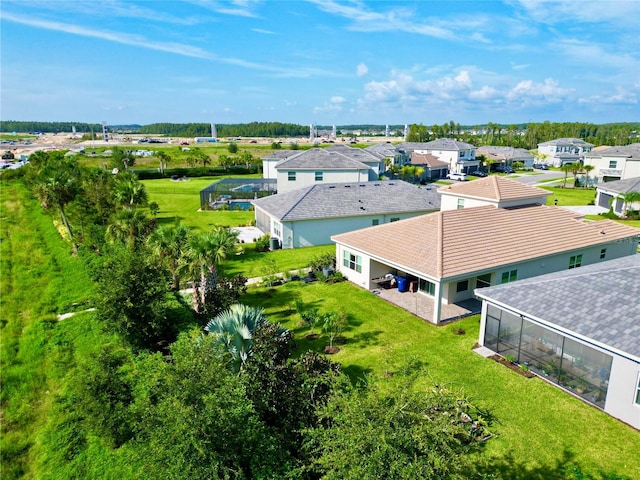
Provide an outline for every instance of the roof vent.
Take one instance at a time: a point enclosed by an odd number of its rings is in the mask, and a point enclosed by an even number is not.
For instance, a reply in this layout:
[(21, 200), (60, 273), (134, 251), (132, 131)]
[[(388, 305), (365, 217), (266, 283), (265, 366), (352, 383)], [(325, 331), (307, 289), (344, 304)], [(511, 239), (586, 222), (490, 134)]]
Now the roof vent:
[(349, 188), (352, 186), (350, 185), (345, 185), (345, 188)]
[(333, 186), (329, 186), (330, 190), (331, 189), (337, 188), (336, 187), (332, 185)]
[(365, 207), (361, 206), (360, 209), (361, 210), (365, 210)]

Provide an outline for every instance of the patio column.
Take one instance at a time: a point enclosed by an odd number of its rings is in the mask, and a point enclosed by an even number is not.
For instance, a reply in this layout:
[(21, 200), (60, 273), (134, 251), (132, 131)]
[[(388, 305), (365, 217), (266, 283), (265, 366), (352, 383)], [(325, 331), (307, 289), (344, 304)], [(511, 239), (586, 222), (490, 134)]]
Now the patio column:
[(435, 282), (435, 288), (433, 300), (434, 301), (432, 322), (437, 325), (440, 321), (441, 314), (442, 290), (442, 286), (441, 282)]

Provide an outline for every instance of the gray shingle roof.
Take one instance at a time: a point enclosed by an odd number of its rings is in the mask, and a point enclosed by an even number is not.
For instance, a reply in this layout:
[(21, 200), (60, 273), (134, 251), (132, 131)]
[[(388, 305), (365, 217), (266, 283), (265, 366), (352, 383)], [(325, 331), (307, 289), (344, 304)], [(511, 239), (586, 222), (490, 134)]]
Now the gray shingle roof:
[(427, 142), (407, 142), (397, 145), (397, 149), (409, 152), (417, 150), (428, 150), (451, 151), (458, 151), (462, 150), (477, 149), (474, 145), (467, 143), (450, 139), (442, 138)]
[(372, 215), (418, 212), (426, 213), (440, 209), (440, 199), (435, 188), (414, 185), (399, 180), (370, 182), (319, 184), (255, 200), (253, 204), (282, 221), (287, 221)]
[(640, 255), (632, 255), (578, 268), (539, 276), (501, 285), (475, 290), (478, 296), (506, 305), (526, 316), (531, 316), (558, 326), (564, 329), (635, 357), (640, 361)]
[(595, 157), (620, 156), (630, 158), (640, 158), (640, 143), (635, 143), (630, 145), (622, 146), (616, 146), (603, 149), (595, 150), (585, 155), (588, 157)]
[(589, 146), (595, 146), (583, 140), (578, 138), (559, 138), (549, 141), (538, 144), (539, 145), (548, 146), (552, 145), (559, 146), (578, 146), (582, 147)]
[(620, 180), (602, 183), (597, 184), (597, 187), (610, 191), (617, 193), (623, 194), (631, 192), (640, 192), (640, 177), (629, 178)]
[(360, 149), (352, 149), (358, 152), (332, 150), (328, 149), (313, 148), (282, 160), (275, 165), (275, 169), (345, 169), (352, 170), (354, 169), (363, 170), (371, 168), (363, 162), (365, 161), (378, 161), (378, 159)]

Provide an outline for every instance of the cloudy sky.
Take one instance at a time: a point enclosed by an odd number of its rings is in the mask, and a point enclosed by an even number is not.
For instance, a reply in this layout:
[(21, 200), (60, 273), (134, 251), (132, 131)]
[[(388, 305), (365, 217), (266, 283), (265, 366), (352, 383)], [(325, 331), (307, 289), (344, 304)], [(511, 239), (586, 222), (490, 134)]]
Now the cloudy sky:
[(1, 54), (0, 119), (9, 120), (107, 122), (111, 124), (167, 122), (244, 123), (254, 121), (276, 121), (303, 124), (441, 124), (451, 120), (466, 125), (494, 122), (582, 121), (597, 123), (640, 120), (640, 1), (575, 1), (515, 0), (501, 1), (349, 1), (317, 0), (301, 1), (205, 0), (165, 1), (3, 0), (0, 4)]

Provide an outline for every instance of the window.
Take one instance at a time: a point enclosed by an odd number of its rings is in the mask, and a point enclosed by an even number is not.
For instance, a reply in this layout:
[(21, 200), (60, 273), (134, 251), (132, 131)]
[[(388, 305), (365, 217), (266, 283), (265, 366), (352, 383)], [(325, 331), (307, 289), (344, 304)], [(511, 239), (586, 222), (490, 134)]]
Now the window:
[(418, 289), (423, 292), (431, 296), (435, 296), (435, 284), (427, 280), (423, 279), (419, 279)]
[(373, 219), (372, 221), (372, 225), (374, 226), (379, 225), (379, 219)]
[(315, 174), (315, 181), (322, 182), (323, 180), (323, 172), (321, 171), (316, 171)]
[(513, 270), (508, 272), (503, 272), (501, 278), (501, 283), (508, 283), (517, 280), (517, 270)]
[(395, 222), (400, 220), (400, 219), (396, 217), (397, 218), (392, 218), (391, 217), (390, 222)]
[(610, 160), (609, 163), (609, 169), (616, 169), (617, 167), (617, 161), (615, 160)]
[(638, 381), (636, 395), (635, 403), (639, 405), (640, 405), (640, 376), (639, 374)]
[(294, 171), (289, 171), (288, 174), (288, 181), (296, 181), (296, 172)]
[(569, 269), (577, 268), (581, 266), (582, 260), (582, 255), (577, 255), (575, 256), (571, 256), (570, 259), (569, 265)]
[(362, 269), (362, 261), (361, 256), (356, 255), (352, 254), (345, 250), (343, 253), (343, 265), (346, 267), (359, 273), (361, 273)]
[(457, 209), (463, 209), (464, 207), (464, 200), (463, 198), (459, 198), (457, 201)]
[(485, 274), (477, 277), (476, 284), (476, 288), (483, 288), (491, 286), (491, 274)]
[(456, 292), (458, 293), (463, 292), (468, 290), (468, 280), (464, 280), (464, 281), (457, 282), (456, 288)]
[(273, 231), (274, 237), (282, 238), (281, 230), (282, 228), (280, 223), (275, 221), (273, 221)]
[(605, 259), (606, 257), (606, 248), (602, 249), (601, 248), (600, 255), (600, 259)]

